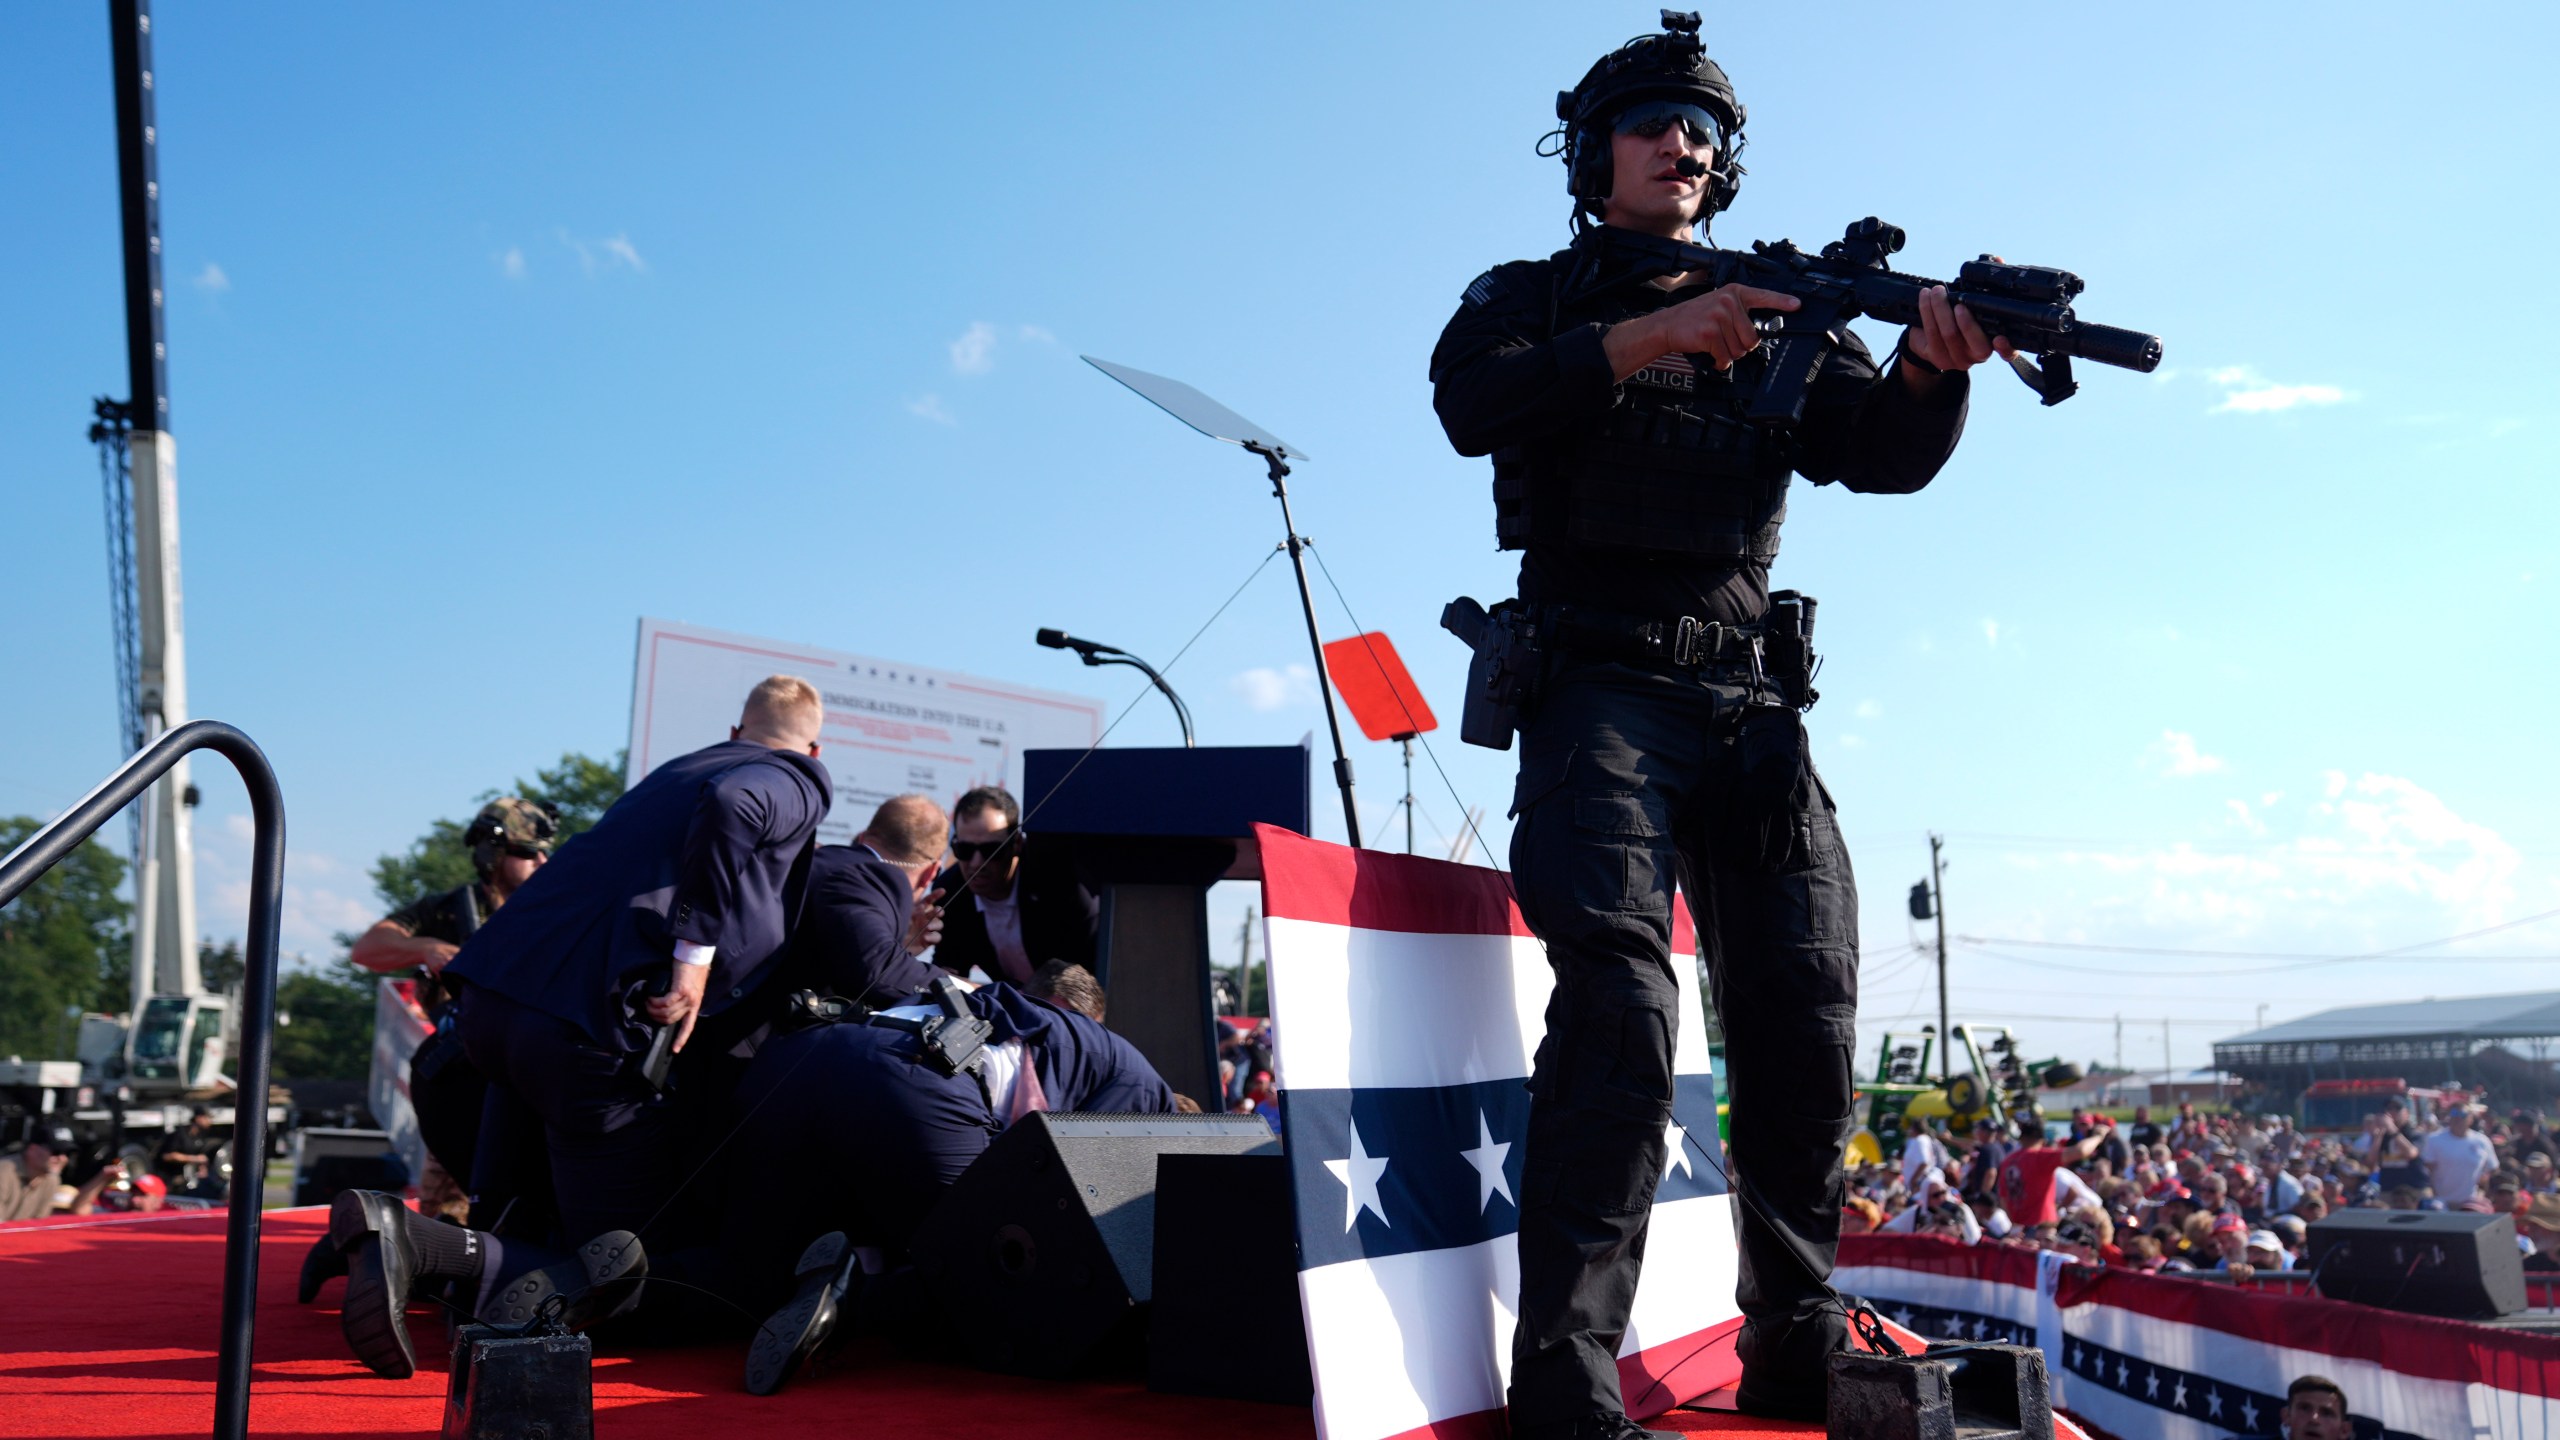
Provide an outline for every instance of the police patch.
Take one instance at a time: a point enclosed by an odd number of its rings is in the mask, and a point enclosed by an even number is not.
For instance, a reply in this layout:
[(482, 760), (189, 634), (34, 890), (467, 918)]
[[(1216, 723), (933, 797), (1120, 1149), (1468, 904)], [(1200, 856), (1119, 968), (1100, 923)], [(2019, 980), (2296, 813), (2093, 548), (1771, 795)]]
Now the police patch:
[(1695, 365), (1688, 356), (1681, 354), (1666, 354), (1650, 362), (1627, 377), (1626, 383), (1687, 394), (1696, 392), (1698, 381)]

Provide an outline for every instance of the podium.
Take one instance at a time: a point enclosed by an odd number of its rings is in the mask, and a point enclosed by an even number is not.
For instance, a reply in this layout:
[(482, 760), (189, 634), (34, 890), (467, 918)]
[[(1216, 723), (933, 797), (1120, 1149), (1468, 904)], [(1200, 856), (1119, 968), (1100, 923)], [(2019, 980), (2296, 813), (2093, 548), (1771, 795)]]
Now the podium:
[(1219, 879), (1260, 879), (1260, 858), (1250, 827), (1263, 822), (1304, 834), (1311, 826), (1311, 761), (1307, 747), (1259, 747), (1025, 750), (1025, 832), (1031, 843), (1065, 847), (1082, 882), (1102, 901), (1095, 971), (1109, 993), (1108, 1027), (1135, 1045), (1173, 1089), (1215, 1112), (1219, 1107), (1206, 892)]

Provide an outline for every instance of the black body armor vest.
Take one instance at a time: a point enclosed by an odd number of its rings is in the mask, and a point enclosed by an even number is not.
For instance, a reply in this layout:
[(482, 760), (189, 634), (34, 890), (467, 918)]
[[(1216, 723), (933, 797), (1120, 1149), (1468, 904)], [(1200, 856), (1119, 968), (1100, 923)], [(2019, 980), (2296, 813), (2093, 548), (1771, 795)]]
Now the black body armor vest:
[[(1503, 550), (1557, 544), (1665, 553), (1699, 561), (1768, 564), (1776, 557), (1792, 468), (1792, 445), (1740, 419), (1744, 390), (1765, 357), (1756, 351), (1727, 372), (1702, 371), (1684, 356), (1664, 356), (1620, 383), (1617, 403), (1608, 412), (1558, 433), (1493, 451), (1497, 541)], [(1605, 296), (1597, 304), (1573, 307), (1586, 313), (1558, 318), (1557, 331), (1585, 321), (1630, 318), (1642, 311)]]

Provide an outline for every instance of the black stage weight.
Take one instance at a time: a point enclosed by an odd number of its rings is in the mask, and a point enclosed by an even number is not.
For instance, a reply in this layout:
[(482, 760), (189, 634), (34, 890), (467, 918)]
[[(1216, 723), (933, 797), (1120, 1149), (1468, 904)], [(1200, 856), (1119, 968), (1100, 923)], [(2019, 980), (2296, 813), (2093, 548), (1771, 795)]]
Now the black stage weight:
[(550, 1323), (539, 1321), (523, 1330), (472, 1323), (454, 1327), (447, 1400), (440, 1440), (593, 1440), (592, 1347), (587, 1336), (570, 1334)]
[(1845, 1351), (1831, 1356), (1825, 1432), (1828, 1440), (2055, 1440), (2049, 1383), (2040, 1349), (1998, 1344), (1933, 1344), (1916, 1357)]

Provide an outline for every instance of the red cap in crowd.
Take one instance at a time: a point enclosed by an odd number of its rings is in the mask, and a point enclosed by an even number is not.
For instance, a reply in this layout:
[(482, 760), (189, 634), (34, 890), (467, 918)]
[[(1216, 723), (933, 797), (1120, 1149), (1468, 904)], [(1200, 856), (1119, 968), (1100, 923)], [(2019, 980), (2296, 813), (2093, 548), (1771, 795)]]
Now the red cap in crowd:
[(2244, 1233), (2248, 1230), (2247, 1224), (2238, 1214), (2224, 1213), (2216, 1217), (2212, 1224), (2211, 1231), (2216, 1235), (2233, 1232)]
[(168, 1193), (165, 1181), (156, 1174), (143, 1174), (132, 1181), (132, 1188), (141, 1193), (159, 1196), (164, 1196)]

